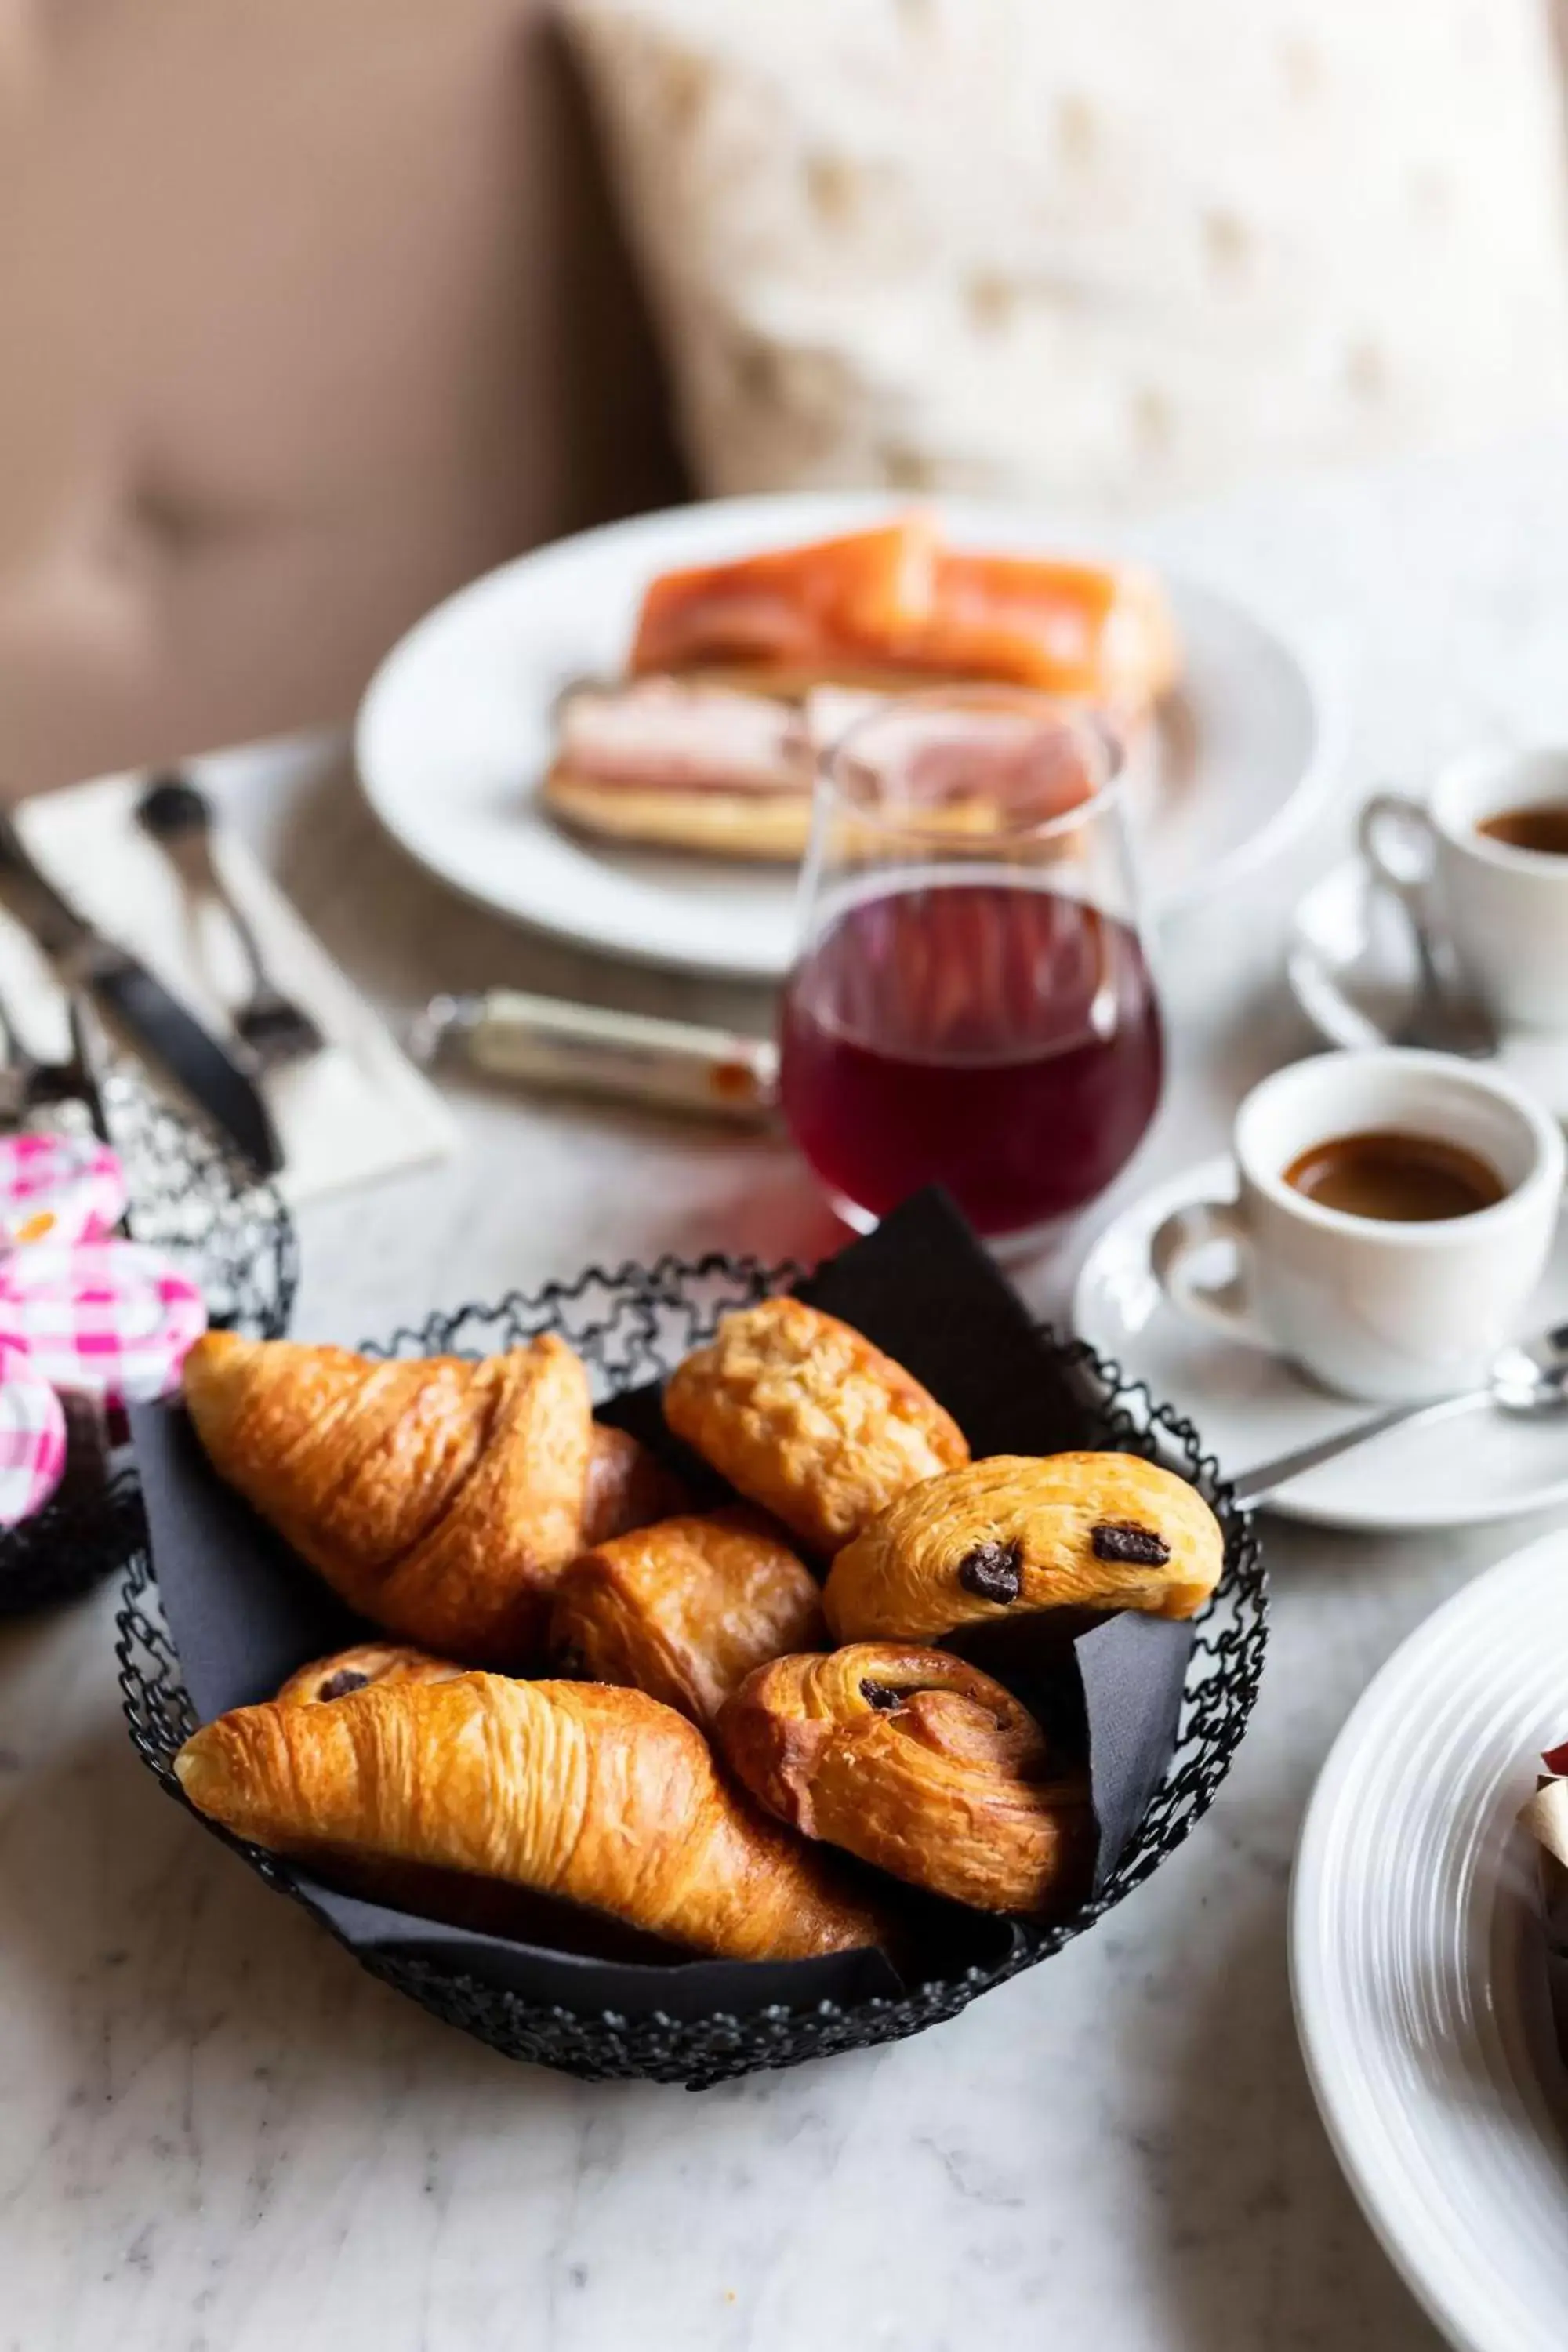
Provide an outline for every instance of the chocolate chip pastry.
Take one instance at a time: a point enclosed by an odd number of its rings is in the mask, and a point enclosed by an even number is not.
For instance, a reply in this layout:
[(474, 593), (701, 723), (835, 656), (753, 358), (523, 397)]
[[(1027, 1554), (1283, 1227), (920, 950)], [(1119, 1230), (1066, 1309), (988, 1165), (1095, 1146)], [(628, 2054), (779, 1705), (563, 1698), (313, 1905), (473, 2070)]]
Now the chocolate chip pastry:
[(466, 1671), (461, 1665), (405, 1646), (374, 1642), (359, 1644), (309, 1664), (289, 1677), (277, 1693), (277, 1703), (289, 1705), (331, 1703), (373, 1685), (415, 1682), (430, 1683), (451, 1680)]
[(919, 1887), (977, 1908), (1037, 1915), (1071, 1906), (1086, 1892), (1092, 1865), (1094, 1830), (1086, 1776), (1056, 1759), (1039, 1726), (1000, 1684), (964, 1661), (944, 1653), (898, 1643), (862, 1643), (820, 1656), (781, 1657), (751, 1675), (720, 1716), (719, 1738), (723, 1756), (746, 1789), (780, 1819)]
[(773, 1514), (811, 1550), (830, 1554), (859, 1531), (884, 1506), (918, 1482), (969, 1460), (968, 1444), (953, 1421), (917, 1381), (854, 1328), (794, 1297), (774, 1297), (724, 1318), (712, 1342), (685, 1359), (666, 1385), (663, 1405), (668, 1424), (743, 1495)]
[(847, 1870), (757, 1811), (720, 1777), (704, 1738), (686, 1718), (637, 1690), (464, 1672), (439, 1681), (382, 1678), (323, 1704), (271, 1702), (230, 1712), (197, 1731), (178, 1752), (174, 1769), (191, 1804), (236, 1834), (331, 1872), (335, 1860), (429, 1866), (582, 1906), (693, 1951), (739, 1958), (797, 1958), (868, 1947), (886, 1938), (888, 1916), (852, 1884)]
[(1131, 1454), (1073, 1452), (1047, 1457), (995, 1456), (926, 1481), (895, 1500), (836, 1557), (824, 1591), (829, 1629), (839, 1643), (888, 1638), (936, 1641), (967, 1624), (1067, 1607), (1107, 1612), (1131, 1609), (1175, 1619), (1194, 1615), (1215, 1589), (1223, 1569), (1223, 1537), (1214, 1515), (1194, 1488), (1175, 1475)]
[(644, 1690), (705, 1727), (711, 1723), (726, 1697), (756, 1665), (787, 1652), (822, 1648), (827, 1641), (818, 1586), (805, 1566), (758, 1514), (742, 1506), (702, 1516), (677, 1517), (598, 1546), (567, 1567), (556, 1589), (551, 1632), (551, 1651), (560, 1671)]

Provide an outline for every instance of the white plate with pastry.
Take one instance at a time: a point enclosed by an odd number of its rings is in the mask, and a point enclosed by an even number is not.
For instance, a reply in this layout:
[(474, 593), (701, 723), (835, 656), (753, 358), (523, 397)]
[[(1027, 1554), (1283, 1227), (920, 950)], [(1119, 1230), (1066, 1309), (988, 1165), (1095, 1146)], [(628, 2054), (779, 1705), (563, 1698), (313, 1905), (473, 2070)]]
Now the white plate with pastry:
[[(1029, 509), (952, 500), (905, 514), (883, 498), (844, 494), (727, 500), (637, 518), (539, 550), (475, 582), (432, 612), (388, 655), (365, 694), (355, 733), (359, 772), (373, 809), (408, 855), (456, 889), (500, 913), (601, 952), (659, 965), (771, 982), (784, 976), (794, 952), (795, 856), (808, 818), (810, 758), (865, 694), (957, 677), (1026, 682), (1115, 702), (1138, 739), (1136, 827), (1152, 903), (1165, 909), (1222, 887), (1279, 845), (1331, 769), (1322, 705), (1301, 658), (1260, 620), (1206, 587), (1110, 559), (1080, 566), (1064, 559), (1061, 533)], [(691, 593), (644, 605), (664, 575), (734, 563), (851, 534), (862, 544), (834, 572), (831, 659), (817, 640), (787, 643), (777, 600), (729, 583), (722, 614)], [(797, 566), (790, 619), (823, 602)], [(913, 550), (866, 559), (902, 530)], [(1048, 575), (1051, 610), (1040, 610), (1040, 575)]]
[(1568, 1534), (1554, 1532), (1475, 1580), (1416, 1631), (1374, 1679), (1341, 1732), (1314, 1791), (1298, 1849), (1291, 1898), (1290, 1956), (1295, 2013), (1310, 2076), (1340, 2163), (1386, 2250), (1435, 2322), (1462, 2352), (1547, 2352), (1560, 2343), (1568, 2291), (1568, 2084), (1552, 2031), (1532, 1845), (1516, 1818), (1535, 1788), (1540, 1754), (1562, 1738), (1568, 1719)]

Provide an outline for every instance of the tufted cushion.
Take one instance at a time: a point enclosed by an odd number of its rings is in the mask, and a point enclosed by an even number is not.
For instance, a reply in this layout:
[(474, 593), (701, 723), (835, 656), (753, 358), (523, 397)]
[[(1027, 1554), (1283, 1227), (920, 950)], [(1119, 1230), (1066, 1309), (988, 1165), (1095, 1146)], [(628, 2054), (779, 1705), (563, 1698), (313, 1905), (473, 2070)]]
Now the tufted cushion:
[(1539, 0), (573, 0), (572, 9), (676, 366), (689, 450), (711, 491), (851, 483), (1039, 491), (1099, 505), (1175, 499), (1262, 471), (1489, 433), (1562, 408), (1568, 392), (1568, 289), (1557, 95)]

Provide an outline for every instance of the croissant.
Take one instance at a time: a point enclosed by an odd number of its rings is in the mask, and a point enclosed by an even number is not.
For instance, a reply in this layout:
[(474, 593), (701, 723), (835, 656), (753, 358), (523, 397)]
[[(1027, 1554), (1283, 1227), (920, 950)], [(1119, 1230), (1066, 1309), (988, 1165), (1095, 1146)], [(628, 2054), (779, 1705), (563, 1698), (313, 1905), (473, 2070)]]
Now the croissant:
[(1131, 1608), (1174, 1619), (1194, 1614), (1216, 1585), (1223, 1568), (1223, 1538), (1215, 1517), (1194, 1489), (1175, 1475), (1131, 1454), (1075, 1452), (1044, 1458), (998, 1455), (922, 1483), (897, 1499), (835, 1559), (823, 1594), (829, 1628), (839, 1642), (892, 1638), (931, 1642), (972, 1622), (1070, 1605), (1106, 1612)]
[(591, 1548), (686, 1510), (690, 1498), (680, 1480), (627, 1431), (596, 1422), (593, 1430), (578, 1547)]
[(764, 1507), (811, 1549), (830, 1553), (847, 1541), (893, 1498), (918, 1482), (969, 1460), (968, 1444), (954, 1422), (913, 1378), (851, 1327), (793, 1297), (773, 1297), (723, 1318), (714, 1341), (684, 1359), (665, 1386), (664, 1409), (668, 1424), (750, 1499)]
[(216, 1467), (353, 1609), (401, 1637), (437, 1653), (509, 1668), (533, 1663), (542, 1650), (554, 1579), (580, 1545), (593, 1430), (586, 1371), (570, 1349), (553, 1336), (480, 1362), (450, 1358), (373, 1361), (341, 1349), (208, 1333), (186, 1358), (184, 1391), (195, 1427)]
[(286, 1853), (330, 1862), (335, 1853), (435, 1866), (583, 1905), (697, 1952), (740, 1958), (797, 1958), (868, 1946), (881, 1939), (885, 1921), (831, 1863), (753, 1811), (720, 1779), (705, 1739), (685, 1718), (638, 1692), (587, 1684), (516, 1681), (481, 1672), (440, 1682), (379, 1682), (325, 1705), (265, 1704), (232, 1711), (197, 1731), (176, 1755), (174, 1769), (192, 1805), (236, 1834)]
[(438, 1682), (453, 1679), (467, 1670), (460, 1665), (405, 1646), (369, 1642), (310, 1663), (289, 1676), (277, 1693), (278, 1704), (331, 1703), (374, 1684), (406, 1682)]
[(556, 1589), (551, 1628), (551, 1652), (563, 1669), (602, 1682), (636, 1686), (705, 1726), (753, 1667), (784, 1653), (823, 1646), (826, 1641), (818, 1587), (804, 1565), (752, 1513), (738, 1507), (702, 1517), (678, 1517), (602, 1545), (569, 1565)]
[(896, 1643), (865, 1643), (822, 1656), (784, 1656), (754, 1671), (725, 1706), (718, 1726), (721, 1752), (742, 1784), (773, 1812), (809, 1836), (824, 1839), (921, 1888), (984, 1910), (1037, 1913), (1068, 1905), (1086, 1891), (1095, 1832), (1085, 1775), (1058, 1767), (1037, 1724), (998, 1682), (952, 1654)]

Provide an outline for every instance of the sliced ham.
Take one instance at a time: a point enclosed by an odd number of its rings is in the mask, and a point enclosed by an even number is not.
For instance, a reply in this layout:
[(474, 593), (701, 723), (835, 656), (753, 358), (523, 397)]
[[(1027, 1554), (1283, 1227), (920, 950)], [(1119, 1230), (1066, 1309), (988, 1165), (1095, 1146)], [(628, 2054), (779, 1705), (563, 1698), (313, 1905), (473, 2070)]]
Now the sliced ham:
[(568, 698), (560, 715), (557, 765), (599, 785), (766, 795), (810, 793), (818, 758), (879, 698), (842, 689), (818, 688), (800, 706), (712, 685), (660, 677), (635, 681), (621, 688), (582, 688)]

